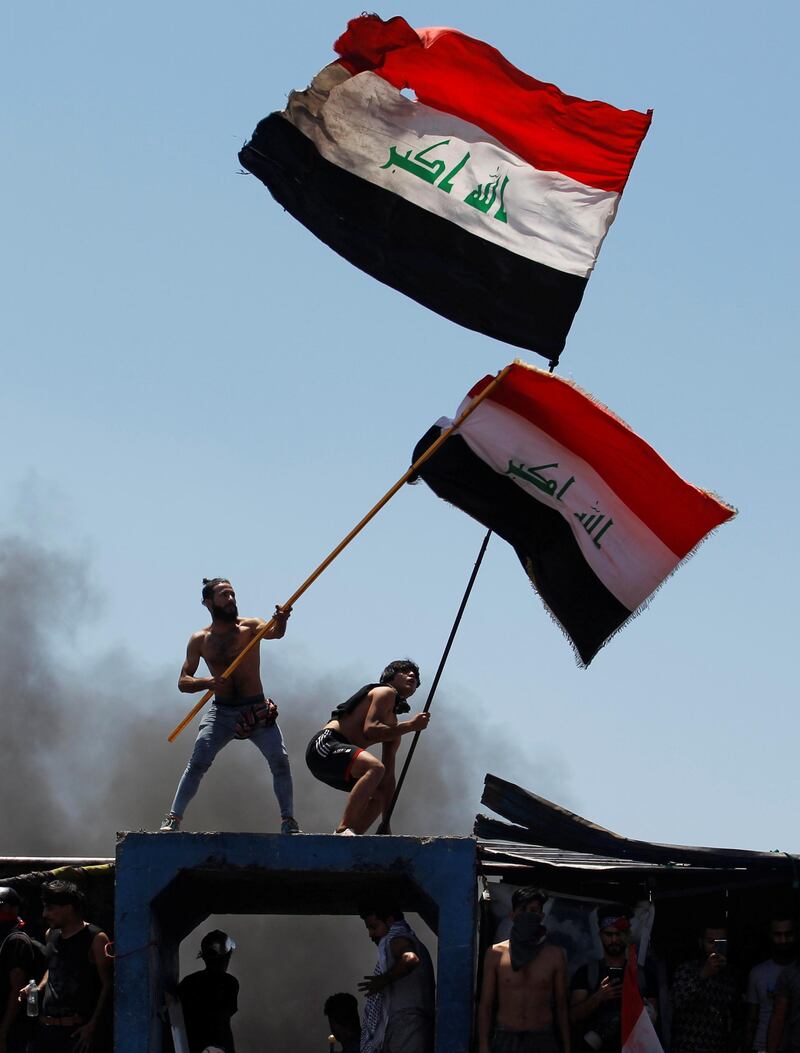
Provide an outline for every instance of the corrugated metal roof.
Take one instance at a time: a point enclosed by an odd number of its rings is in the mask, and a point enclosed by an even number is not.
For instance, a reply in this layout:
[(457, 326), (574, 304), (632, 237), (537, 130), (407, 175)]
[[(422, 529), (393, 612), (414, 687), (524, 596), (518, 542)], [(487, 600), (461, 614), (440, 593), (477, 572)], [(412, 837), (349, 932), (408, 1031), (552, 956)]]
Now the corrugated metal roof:
[(506, 821), (501, 821), (478, 814), (473, 831), (481, 842), (496, 851), (503, 850), (530, 862), (575, 869), (644, 868), (663, 873), (674, 872), (678, 866), (700, 871), (752, 871), (766, 875), (780, 871), (790, 875), (798, 874), (798, 858), (788, 853), (662, 844), (626, 838), (514, 784), (487, 773), (482, 801)]
[(525, 866), (535, 864), (574, 869), (597, 870), (622, 869), (631, 870), (658, 870), (695, 869), (683, 864), (676, 865), (654, 864), (638, 861), (564, 850), (545, 846), (537, 846), (519, 843), (483, 840), (479, 839), (479, 858), (488, 862), (505, 862)]

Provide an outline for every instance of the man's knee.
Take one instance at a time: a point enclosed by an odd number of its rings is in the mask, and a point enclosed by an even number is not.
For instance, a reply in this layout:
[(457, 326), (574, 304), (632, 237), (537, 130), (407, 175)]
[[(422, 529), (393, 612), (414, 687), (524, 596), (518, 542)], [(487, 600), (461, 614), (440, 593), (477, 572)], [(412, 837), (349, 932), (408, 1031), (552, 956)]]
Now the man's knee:
[(202, 753), (198, 753), (190, 758), (189, 762), (186, 769), (186, 774), (190, 776), (193, 775), (200, 777), (204, 776), (210, 768), (213, 759)]
[(284, 752), (280, 755), (271, 757), (268, 761), (271, 772), (274, 777), (282, 777), (291, 775), (290, 762), (287, 754)]
[(374, 763), (370, 764), (367, 770), (364, 774), (370, 781), (376, 785), (383, 780), (385, 773), (385, 767), (383, 763), (375, 759)]

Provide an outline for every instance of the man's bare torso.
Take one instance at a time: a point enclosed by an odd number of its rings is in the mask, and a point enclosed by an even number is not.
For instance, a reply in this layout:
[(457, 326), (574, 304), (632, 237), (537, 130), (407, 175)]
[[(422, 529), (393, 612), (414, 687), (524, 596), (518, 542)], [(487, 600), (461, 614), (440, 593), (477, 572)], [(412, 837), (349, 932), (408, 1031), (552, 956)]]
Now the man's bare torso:
[[(195, 641), (199, 642), (200, 654), (214, 677), (220, 676), (240, 653), (263, 623), (260, 618), (240, 618), (223, 632), (209, 626), (194, 634)], [(260, 671), (260, 646), (255, 646), (221, 687), (214, 692), (220, 701), (253, 696), (263, 693)]]
[(491, 948), (496, 955), (497, 1026), (505, 1030), (518, 1031), (529, 1031), (544, 1030), (553, 1027), (553, 1015), (552, 1008), (556, 975), (565, 954), (559, 947), (548, 945), (543, 948), (535, 959), (516, 972), (512, 968), (508, 940)]

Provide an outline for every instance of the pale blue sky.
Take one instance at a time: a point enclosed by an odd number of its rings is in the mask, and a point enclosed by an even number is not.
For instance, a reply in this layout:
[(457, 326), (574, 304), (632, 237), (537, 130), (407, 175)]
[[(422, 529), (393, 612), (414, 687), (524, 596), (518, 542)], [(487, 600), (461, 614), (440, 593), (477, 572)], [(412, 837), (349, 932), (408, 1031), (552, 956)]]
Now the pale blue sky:
[[(203, 575), (230, 575), (245, 613), (267, 613), (293, 590), (405, 468), (415, 443), (438, 416), (452, 413), (472, 382), (516, 357), (516, 350), (454, 326), (350, 267), (282, 211), (255, 179), (238, 173), (237, 151), (259, 121), (330, 59), (332, 42), (358, 10), (335, 2), (289, 5), (18, 3), (7, 9), (1, 66), (3, 446), (0, 503), (3, 524), (20, 526), (19, 488), (38, 493), (38, 530), (89, 557), (103, 610), (79, 646), (85, 657), (124, 643), (144, 672), (178, 669), (188, 633), (200, 625), (199, 584)], [(626, 419), (687, 478), (718, 493), (741, 510), (583, 672), (532, 592), (510, 548), (493, 540), (442, 688), (487, 722), (474, 748), (476, 809), (483, 772), (493, 770), (632, 837), (797, 850), (797, 650), (796, 343), (796, 8), (793, 4), (591, 2), (495, 5), (409, 2), (399, 12), (415, 25), (452, 25), (495, 44), (518, 66), (572, 94), (656, 113), (558, 368)], [(281, 655), (288, 664), (340, 678), (342, 698), (397, 653), (416, 656), (429, 682), (484, 531), (420, 486), (404, 490), (298, 605)], [(464, 729), (438, 722), (427, 735), (428, 762)], [(164, 736), (186, 708), (176, 691), (163, 697)], [(506, 758), (495, 736), (513, 735), (518, 751)], [(176, 752), (175, 775), (183, 764), (188, 741)]]

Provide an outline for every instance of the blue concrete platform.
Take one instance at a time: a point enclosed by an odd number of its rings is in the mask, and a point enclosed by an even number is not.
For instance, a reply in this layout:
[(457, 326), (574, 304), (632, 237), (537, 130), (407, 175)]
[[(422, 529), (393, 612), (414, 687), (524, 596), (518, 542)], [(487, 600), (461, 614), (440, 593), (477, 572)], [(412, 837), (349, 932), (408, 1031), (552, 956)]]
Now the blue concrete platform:
[(286, 835), (233, 833), (130, 833), (121, 835), (117, 844), (115, 908), (115, 1053), (160, 1053), (169, 1048), (160, 1014), (165, 987), (177, 980), (179, 943), (211, 914), (356, 914), (363, 900), (384, 895), (406, 910), (419, 913), (438, 936), (436, 1053), (468, 1053), (471, 1040), (477, 928), (477, 857), (475, 840), (468, 838), (423, 838), (384, 836)]

